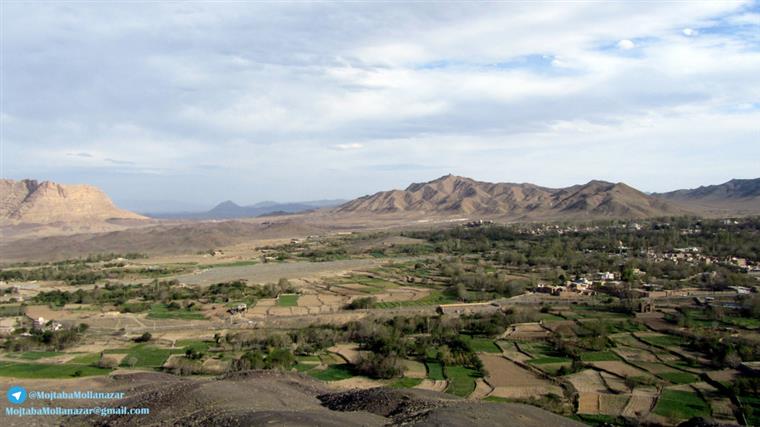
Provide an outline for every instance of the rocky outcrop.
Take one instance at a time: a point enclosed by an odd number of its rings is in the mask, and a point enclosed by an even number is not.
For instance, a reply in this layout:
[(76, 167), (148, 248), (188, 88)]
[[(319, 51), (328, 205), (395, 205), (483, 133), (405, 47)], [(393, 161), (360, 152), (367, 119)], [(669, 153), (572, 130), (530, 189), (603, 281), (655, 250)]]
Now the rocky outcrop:
[(4, 225), (47, 224), (59, 223), (63, 224), (94, 223), (112, 220), (142, 220), (147, 218), (142, 216), (116, 207), (106, 194), (98, 188), (88, 185), (63, 185), (48, 181), (39, 182), (35, 180), (0, 180), (0, 224)]

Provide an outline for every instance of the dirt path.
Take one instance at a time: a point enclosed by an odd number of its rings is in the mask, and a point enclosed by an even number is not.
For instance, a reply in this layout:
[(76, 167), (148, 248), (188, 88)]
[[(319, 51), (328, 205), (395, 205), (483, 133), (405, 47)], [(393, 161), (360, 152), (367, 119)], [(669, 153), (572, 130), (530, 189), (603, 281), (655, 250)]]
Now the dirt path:
[(339, 344), (334, 346), (327, 349), (330, 352), (340, 357), (350, 364), (357, 364), (361, 357), (361, 354), (358, 349), (358, 346), (354, 344)]
[(528, 360), (532, 359), (532, 357), (526, 353), (520, 350), (513, 342), (505, 341), (497, 341), (496, 344), (502, 351), (503, 356), (511, 360), (517, 360), (521, 362), (525, 362)]
[(493, 391), (493, 387), (491, 387), (483, 378), (478, 378), (476, 381), (476, 385), (475, 389), (468, 398), (475, 400), (484, 398), (488, 396)]
[(448, 385), (448, 381), (444, 380), (435, 380), (425, 379), (414, 388), (442, 392), (446, 389)]

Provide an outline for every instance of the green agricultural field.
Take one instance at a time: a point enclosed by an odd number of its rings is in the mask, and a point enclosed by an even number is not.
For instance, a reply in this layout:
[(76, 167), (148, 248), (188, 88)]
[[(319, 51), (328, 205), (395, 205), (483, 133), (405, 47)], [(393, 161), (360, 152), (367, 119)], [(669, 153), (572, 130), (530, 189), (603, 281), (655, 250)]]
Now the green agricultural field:
[(177, 347), (181, 347), (183, 350), (192, 349), (198, 352), (204, 353), (209, 351), (207, 350), (214, 344), (208, 341), (194, 340), (177, 340), (175, 344)]
[(297, 294), (280, 294), (277, 300), (277, 306), (282, 307), (292, 307), (297, 306), (299, 295)]
[(618, 320), (614, 320), (609, 322), (609, 333), (635, 332), (644, 331), (648, 329), (640, 323), (635, 322), (628, 320), (616, 321)]
[(205, 320), (205, 318), (200, 311), (184, 309), (180, 309), (172, 310), (168, 309), (167, 305), (159, 303), (151, 305), (149, 313), (147, 317), (153, 319), (170, 319), (193, 320)]
[(515, 342), (521, 351), (525, 352), (529, 354), (534, 358), (536, 358), (555, 355), (555, 351), (551, 347), (551, 346), (544, 342)]
[(547, 363), (545, 364), (536, 364), (535, 367), (546, 373), (550, 375), (557, 375), (562, 367), (567, 369), (571, 367), (573, 363)]
[(446, 379), (444, 375), (443, 367), (439, 362), (433, 361), (428, 361), (425, 363), (427, 371), (427, 377), (432, 380), (442, 380)]
[(516, 342), (516, 344), (520, 350), (531, 355), (533, 358), (526, 362), (536, 365), (548, 364), (571, 363), (572, 360), (557, 353), (551, 346), (544, 342)]
[(622, 334), (618, 335), (614, 335), (609, 337), (614, 343), (618, 345), (622, 345), (637, 348), (635, 347), (643, 345), (634, 337), (630, 334)]
[(319, 363), (315, 363), (303, 362), (299, 361), (294, 367), (295, 370), (299, 372), (306, 372), (311, 370), (315, 368), (318, 364)]
[[(570, 306), (572, 311), (578, 318), (622, 318), (629, 317), (629, 315), (625, 313), (610, 311), (605, 311), (604, 307), (595, 306), (579, 305)], [(562, 314), (567, 317), (566, 313)]]
[(351, 366), (347, 364), (338, 364), (329, 366), (324, 370), (313, 370), (308, 372), (309, 375), (317, 379), (324, 381), (336, 381), (346, 379), (355, 376)]
[(395, 388), (412, 388), (418, 385), (423, 381), (419, 378), (413, 378), (403, 377), (389, 386)]
[(725, 323), (730, 325), (747, 329), (760, 329), (760, 319), (743, 317), (727, 317), (722, 320)]
[(742, 395), (738, 397), (739, 401), (741, 404), (748, 422), (748, 425), (756, 426), (760, 426), (760, 397), (756, 396)]
[(580, 354), (581, 361), (586, 362), (614, 361), (620, 360), (618, 356), (610, 351), (600, 351), (598, 352), (588, 352)]
[(28, 363), (0, 362), (0, 376), (9, 377), (35, 379), (57, 379), (101, 375), (106, 375), (112, 371), (110, 369), (100, 368), (91, 366), (72, 364), (40, 364)]
[(0, 317), (9, 317), (20, 316), (24, 314), (25, 308), (19, 305), (2, 305), (0, 308)]
[(571, 359), (564, 357), (545, 356), (547, 357), (541, 357), (528, 360), (527, 362), (534, 365), (548, 364), (567, 363), (571, 363), (572, 361)]
[(375, 308), (381, 308), (386, 309), (390, 308), (411, 307), (417, 307), (433, 305), (456, 303), (458, 301), (454, 297), (444, 294), (443, 292), (434, 290), (427, 296), (418, 300), (401, 301), (391, 302), (381, 302), (374, 305)]
[(294, 368), (299, 372), (306, 372), (315, 368), (322, 363), (321, 358), (317, 355), (303, 355), (299, 356), (296, 356), (297, 363)]
[(501, 353), (501, 349), (496, 345), (492, 339), (486, 338), (478, 338), (480, 337), (470, 338), (465, 336), (473, 351), (476, 352), (497, 353)]
[(450, 382), (445, 392), (462, 397), (467, 397), (473, 392), (476, 386), (475, 379), (480, 377), (475, 370), (461, 366), (445, 366), (445, 373)]
[(690, 384), (699, 381), (699, 377), (693, 374), (685, 372), (665, 372), (667, 373), (658, 374), (660, 377), (672, 383), (677, 384)]
[(132, 303), (125, 303), (120, 306), (120, 311), (124, 313), (140, 313), (146, 311), (151, 307), (147, 303), (141, 302), (134, 302)]
[(698, 416), (706, 417), (711, 415), (710, 409), (708, 404), (700, 397), (695, 393), (684, 391), (664, 389), (658, 400), (653, 412), (666, 418), (687, 419)]
[(73, 364), (92, 365), (96, 365), (100, 359), (100, 353), (90, 353), (86, 354), (79, 355), (69, 361), (68, 363)]
[(53, 357), (65, 354), (60, 352), (42, 351), (28, 351), (21, 353), (13, 353), (9, 354), (10, 357), (22, 359), (27, 360), (36, 360), (49, 357)]
[(652, 345), (667, 347), (677, 346), (685, 344), (685, 339), (677, 336), (669, 335), (654, 335), (652, 336), (642, 336), (641, 339), (645, 342)]
[(180, 354), (184, 353), (184, 349), (174, 348), (176, 349), (168, 349), (156, 347), (144, 344), (138, 344), (129, 349), (126, 356), (122, 361), (121, 366), (128, 367), (134, 367), (157, 368), (161, 367), (170, 355), (175, 354)]

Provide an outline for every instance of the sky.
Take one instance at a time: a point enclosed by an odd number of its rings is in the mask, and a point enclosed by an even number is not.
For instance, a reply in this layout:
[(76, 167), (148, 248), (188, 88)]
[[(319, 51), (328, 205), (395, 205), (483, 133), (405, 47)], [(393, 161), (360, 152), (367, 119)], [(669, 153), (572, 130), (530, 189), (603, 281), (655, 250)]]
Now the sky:
[(120, 206), (140, 211), (203, 209), (229, 199), (244, 204), (265, 200), (286, 201), (350, 198), (433, 179), (451, 173), (489, 182), (528, 182), (557, 188), (598, 179), (626, 183), (644, 191), (664, 191), (760, 176), (760, 3), (751, 1), (633, 2), (204, 2), (22, 2), (0, 1), (0, 176), (101, 186)]

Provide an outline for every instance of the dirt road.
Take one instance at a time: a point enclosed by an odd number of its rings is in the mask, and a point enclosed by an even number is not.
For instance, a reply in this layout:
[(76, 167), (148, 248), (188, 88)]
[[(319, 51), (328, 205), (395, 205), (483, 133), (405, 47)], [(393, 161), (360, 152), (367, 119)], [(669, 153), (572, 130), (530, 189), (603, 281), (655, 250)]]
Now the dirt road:
[(280, 278), (293, 279), (301, 279), (336, 275), (346, 272), (380, 266), (386, 260), (374, 259), (352, 259), (346, 260), (319, 262), (277, 262), (244, 266), (210, 268), (199, 272), (177, 276), (176, 279), (183, 283), (191, 285), (207, 285), (240, 279), (244, 279), (253, 284), (260, 283), (277, 282)]

